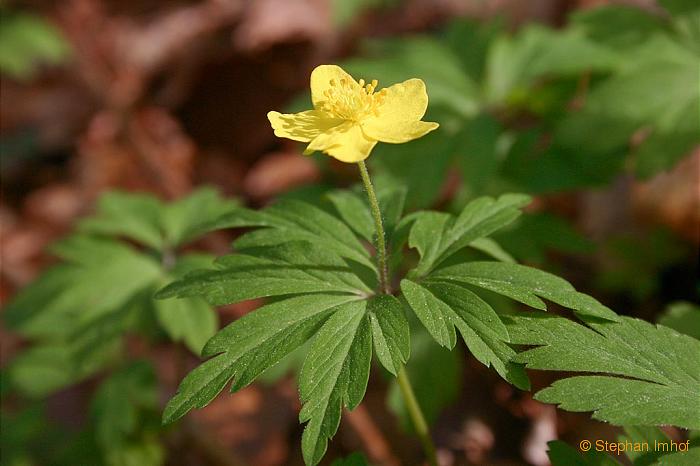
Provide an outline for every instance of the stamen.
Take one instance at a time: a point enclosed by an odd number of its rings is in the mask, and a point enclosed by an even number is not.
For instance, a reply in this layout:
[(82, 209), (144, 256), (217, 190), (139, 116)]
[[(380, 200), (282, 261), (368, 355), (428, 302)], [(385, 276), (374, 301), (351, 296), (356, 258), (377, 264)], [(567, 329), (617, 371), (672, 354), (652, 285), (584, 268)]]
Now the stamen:
[(384, 89), (375, 94), (375, 90), (378, 84), (378, 80), (373, 80), (368, 84), (363, 78), (357, 82), (358, 86), (353, 86), (354, 83), (345, 78), (339, 78), (340, 87), (334, 78), (329, 81), (330, 87), (322, 92), (327, 100), (321, 105), (325, 111), (334, 115), (339, 118), (351, 121), (359, 121), (371, 115), (379, 116), (379, 108), (383, 104), (386, 93)]

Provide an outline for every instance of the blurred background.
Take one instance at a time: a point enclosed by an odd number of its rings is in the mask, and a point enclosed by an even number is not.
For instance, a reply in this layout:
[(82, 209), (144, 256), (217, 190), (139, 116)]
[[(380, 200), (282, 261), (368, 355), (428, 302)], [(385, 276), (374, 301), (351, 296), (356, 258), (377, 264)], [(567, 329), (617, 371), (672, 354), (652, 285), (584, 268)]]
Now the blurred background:
[[(0, 116), (2, 265), (0, 291), (3, 307), (22, 292), (26, 313), (35, 313), (71, 293), (71, 284), (51, 290), (41, 279), (66, 257), (52, 253), (48, 246), (72, 233), (80, 219), (93, 214), (98, 198), (108, 190), (148, 193), (165, 202), (182, 199), (200, 186), (211, 186), (228, 199), (257, 208), (285, 196), (322, 204), (324, 191), (357, 183), (356, 168), (319, 155), (304, 157), (298, 144), (275, 138), (265, 116), (269, 110), (296, 111), (309, 107), (308, 76), (318, 63), (340, 63), (354, 75), (386, 86), (415, 76), (425, 80), (431, 99), (426, 120), (441, 122), (440, 130), (407, 145), (378, 145), (369, 161), (378, 183), (408, 185), (407, 210), (429, 208), (456, 211), (475, 196), (527, 191), (537, 199), (517, 225), (495, 238), (518, 260), (561, 275), (620, 313), (683, 328), (684, 317), (697, 310), (697, 258), (700, 218), (700, 6), (696, 0), (533, 0), (116, 0), (1, 1), (0, 6)], [(167, 330), (140, 332), (127, 324), (110, 337), (119, 341), (119, 356), (90, 361), (89, 368), (71, 352), (68, 337), (34, 331), (13, 317), (2, 327), (2, 465), (301, 465), (299, 404), (290, 361), (233, 397), (226, 393), (176, 426), (159, 427), (160, 411), (185, 373), (197, 364), (196, 344), (181, 344)], [(558, 412), (511, 387), (460, 349), (447, 353), (417, 335), (409, 366), (432, 425), (442, 464), (547, 465), (546, 442), (553, 439), (614, 438), (619, 431), (581, 414)], [(360, 408), (345, 416), (323, 464), (357, 450), (379, 465), (416, 464), (420, 445), (407, 429), (395, 386), (377, 373)], [(188, 246), (193, 252), (226, 254), (234, 232), (215, 232)], [(260, 303), (249, 302), (216, 310), (220, 326), (254, 309)], [(532, 373), (535, 390), (552, 381), (549, 374)], [(85, 303), (64, 298), (76, 313)]]

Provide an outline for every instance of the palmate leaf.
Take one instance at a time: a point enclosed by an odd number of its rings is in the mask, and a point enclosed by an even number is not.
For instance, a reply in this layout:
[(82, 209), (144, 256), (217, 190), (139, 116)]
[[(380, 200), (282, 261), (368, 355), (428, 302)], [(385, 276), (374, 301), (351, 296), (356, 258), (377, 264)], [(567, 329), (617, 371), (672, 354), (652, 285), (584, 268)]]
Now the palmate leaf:
[[(369, 206), (364, 194), (345, 190), (330, 191), (327, 196), (345, 223), (362, 238), (369, 242), (374, 241), (375, 229)], [(377, 189), (377, 197), (382, 210), (383, 224), (388, 242), (393, 234), (394, 228), (401, 218), (403, 212), (407, 191), (402, 187), (382, 188)]]
[(276, 363), (289, 353), (302, 344), (316, 332), (323, 321), (339, 306), (357, 300), (357, 297), (339, 294), (312, 294), (292, 297), (264, 306), (223, 328), (204, 347), (203, 356), (208, 357), (214, 356), (191, 372), (182, 382), (177, 393), (169, 402), (163, 415), (163, 423), (171, 422), (182, 416), (191, 409), (204, 407), (219, 393), (230, 380), (234, 379), (232, 391), (245, 387), (259, 374)]
[(536, 347), (518, 355), (514, 361), (525, 363), (530, 369), (584, 372), (597, 375), (584, 375), (561, 379), (537, 394), (535, 398), (544, 402), (557, 404), (563, 409), (573, 411), (593, 411), (594, 418), (619, 425), (659, 425), (670, 424), (687, 428), (700, 428), (700, 364), (700, 341), (662, 326), (627, 317), (620, 317), (618, 321), (607, 321), (585, 316), (585, 326), (564, 318), (546, 315), (510, 316), (509, 329), (512, 343)]
[[(188, 275), (161, 291), (159, 296), (203, 296), (210, 302), (220, 304), (261, 297), (286, 296), (282, 300), (270, 303), (224, 328), (205, 345), (202, 356), (212, 357), (189, 374), (183, 381), (177, 394), (169, 403), (164, 413), (164, 422), (171, 422), (193, 408), (205, 406), (233, 379), (232, 390), (238, 390), (253, 381), (257, 376), (314, 337), (300, 376), (301, 397), (305, 405), (301, 418), (309, 423), (305, 431), (303, 443), (304, 456), (309, 464), (317, 463), (325, 451), (327, 440), (337, 429), (342, 406), (354, 407), (362, 398), (368, 377), (373, 335), (383, 364), (393, 371), (408, 357), (408, 331), (402, 311), (396, 298), (386, 296), (365, 300), (373, 292), (350, 269), (344, 259), (331, 250), (302, 241), (293, 241), (270, 247), (248, 249), (249, 254), (226, 255), (217, 261), (218, 270), (200, 271)], [(331, 354), (332, 360), (323, 362)]]
[(157, 250), (176, 247), (212, 229), (211, 225), (212, 221), (234, 208), (237, 203), (221, 198), (216, 191), (210, 188), (201, 188), (183, 199), (167, 204), (150, 195), (113, 191), (103, 194), (99, 199), (96, 214), (80, 222), (79, 229), (86, 233), (129, 238), (141, 244)]
[(54, 254), (66, 261), (48, 270), (35, 282), (22, 290), (6, 308), (3, 316), (8, 325), (26, 336), (34, 338), (66, 337), (78, 326), (113, 311), (143, 289), (154, 284), (161, 272), (158, 263), (151, 258), (137, 252), (133, 248), (110, 240), (75, 235), (53, 246)]
[(505, 379), (522, 389), (529, 389), (529, 382), (521, 366), (510, 362), (516, 353), (508, 344), (510, 340), (507, 329), (493, 309), (484, 301), (471, 291), (453, 284), (437, 282), (423, 285), (404, 278), (401, 284), (403, 295), (420, 320), (434, 339), (442, 346), (451, 349), (456, 345), (456, 335), (455, 328), (459, 331), (468, 348), (477, 359), (488, 367), (493, 367)]
[(436, 271), (426, 279), (430, 282), (437, 282), (458, 283), (482, 288), (506, 296), (536, 309), (546, 310), (546, 305), (540, 298), (546, 299), (560, 305), (573, 310), (579, 314), (611, 320), (618, 320), (619, 316), (593, 298), (577, 291), (568, 281), (537, 269), (517, 264), (498, 262), (469, 262), (446, 267)]
[(251, 252), (257, 255), (237, 254), (220, 257), (214, 264), (219, 268), (212, 270), (199, 270), (191, 273), (161, 290), (157, 295), (158, 298), (202, 296), (212, 305), (221, 305), (250, 299), (304, 293), (348, 293), (361, 296), (371, 293), (371, 289), (358, 278), (340, 256), (319, 246), (302, 241), (293, 241), (267, 248), (260, 248)]
[(95, 435), (98, 443), (104, 450), (109, 450), (122, 448), (138, 429), (140, 411), (144, 410), (155, 411), (158, 406), (158, 396), (156, 376), (152, 367), (146, 361), (136, 361), (114, 373), (101, 384), (91, 402), (91, 415), (95, 424)]
[(365, 266), (376, 272), (376, 267), (369, 253), (347, 225), (337, 218), (310, 204), (301, 201), (285, 200), (272, 205), (264, 210), (258, 211), (242, 208), (238, 208), (208, 226), (213, 229), (249, 227), (262, 227), (262, 229), (245, 234), (234, 243), (235, 247), (240, 250), (258, 247), (279, 245), (291, 241), (305, 241), (329, 250), (344, 258), (352, 260)]
[(446, 213), (430, 212), (420, 213), (416, 218), (410, 232), (409, 239), (409, 246), (418, 250), (421, 256), (419, 264), (411, 273), (410, 277), (418, 277), (426, 275), (447, 258), (476, 240), (487, 236), (497, 230), (509, 224), (520, 216), (522, 207), (528, 204), (531, 200), (528, 196), (516, 194), (505, 194), (497, 199), (482, 197), (470, 202), (456, 218)]
[[(528, 196), (504, 195), (496, 200), (486, 197), (474, 200), (456, 217), (437, 212), (422, 212), (410, 216), (412, 223), (409, 236), (409, 245), (417, 249), (421, 257), (418, 266), (400, 283), (404, 297), (419, 319), (437, 342), (447, 348), (453, 348), (456, 343), (456, 329), (460, 333), (468, 348), (478, 360), (487, 366), (492, 366), (504, 378), (520, 388), (529, 388), (529, 382), (521, 365), (512, 362), (515, 352), (509, 345), (510, 340), (508, 332), (495, 311), (469, 288), (480, 288), (506, 296), (538, 309), (547, 309), (542, 297), (580, 313), (613, 320), (618, 319), (614, 313), (591, 297), (578, 292), (567, 281), (541, 271), (512, 263), (512, 259), (498, 245), (486, 236), (516, 219), (520, 214), (520, 208), (529, 202)], [(474, 247), (476, 241), (476, 248), (491, 254), (505, 262), (470, 262), (441, 266), (449, 258), (466, 246)]]
[(378, 295), (369, 300), (367, 310), (370, 321), (375, 351), (378, 359), (389, 372), (396, 376), (401, 368), (408, 359), (410, 352), (410, 329), (404, 313), (403, 307), (396, 297), (385, 295)]
[[(194, 353), (199, 355), (204, 345), (216, 332), (218, 328), (218, 319), (216, 311), (204, 300), (198, 297), (191, 298), (160, 300), (154, 300), (155, 315), (160, 325), (173, 341), (182, 341)], [(210, 266), (214, 260), (213, 256), (206, 254), (188, 254), (179, 258), (168, 276), (180, 278), (196, 269)], [(173, 280), (171, 278), (163, 278), (161, 285)]]
[(364, 396), (368, 381), (372, 352), (370, 323), (366, 313), (367, 301), (360, 301), (343, 305), (327, 320), (314, 339), (301, 371), (299, 382), (300, 396), (303, 406), (299, 416), (300, 422), (307, 422), (302, 438), (302, 449), (305, 462), (310, 465), (318, 464), (325, 453), (328, 439), (334, 435), (338, 428), (343, 406), (352, 410), (359, 404)]

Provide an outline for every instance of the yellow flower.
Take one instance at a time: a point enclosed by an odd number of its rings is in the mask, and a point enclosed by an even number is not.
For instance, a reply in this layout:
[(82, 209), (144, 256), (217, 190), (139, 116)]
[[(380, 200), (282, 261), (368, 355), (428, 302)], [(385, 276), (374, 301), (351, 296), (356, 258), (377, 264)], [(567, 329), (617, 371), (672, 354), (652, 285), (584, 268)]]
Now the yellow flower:
[(268, 116), (276, 136), (309, 143), (304, 153), (309, 154), (315, 151), (322, 151), (344, 162), (358, 162), (366, 159), (377, 142), (402, 143), (421, 137), (438, 127), (437, 123), (420, 121), (427, 109), (428, 99), (424, 82), (419, 79), (413, 79), (376, 91), (377, 81), (366, 84), (363, 79), (357, 82), (338, 65), (321, 65), (314, 69), (310, 77), (311, 95), (314, 109), (294, 114), (283, 114), (271, 111)]

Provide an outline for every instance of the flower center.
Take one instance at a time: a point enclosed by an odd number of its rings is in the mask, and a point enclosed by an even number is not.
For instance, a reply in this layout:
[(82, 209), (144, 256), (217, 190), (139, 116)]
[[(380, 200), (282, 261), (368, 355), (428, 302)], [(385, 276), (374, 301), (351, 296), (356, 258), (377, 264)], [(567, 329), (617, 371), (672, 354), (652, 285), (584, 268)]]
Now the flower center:
[(370, 83), (366, 84), (364, 79), (359, 79), (359, 86), (355, 85), (344, 78), (338, 81), (331, 79), (329, 83), (330, 87), (323, 92), (326, 99), (321, 106), (322, 110), (335, 116), (342, 119), (357, 122), (371, 115), (379, 116), (379, 109), (384, 102), (386, 91), (385, 89), (375, 93), (378, 81), (373, 79)]

